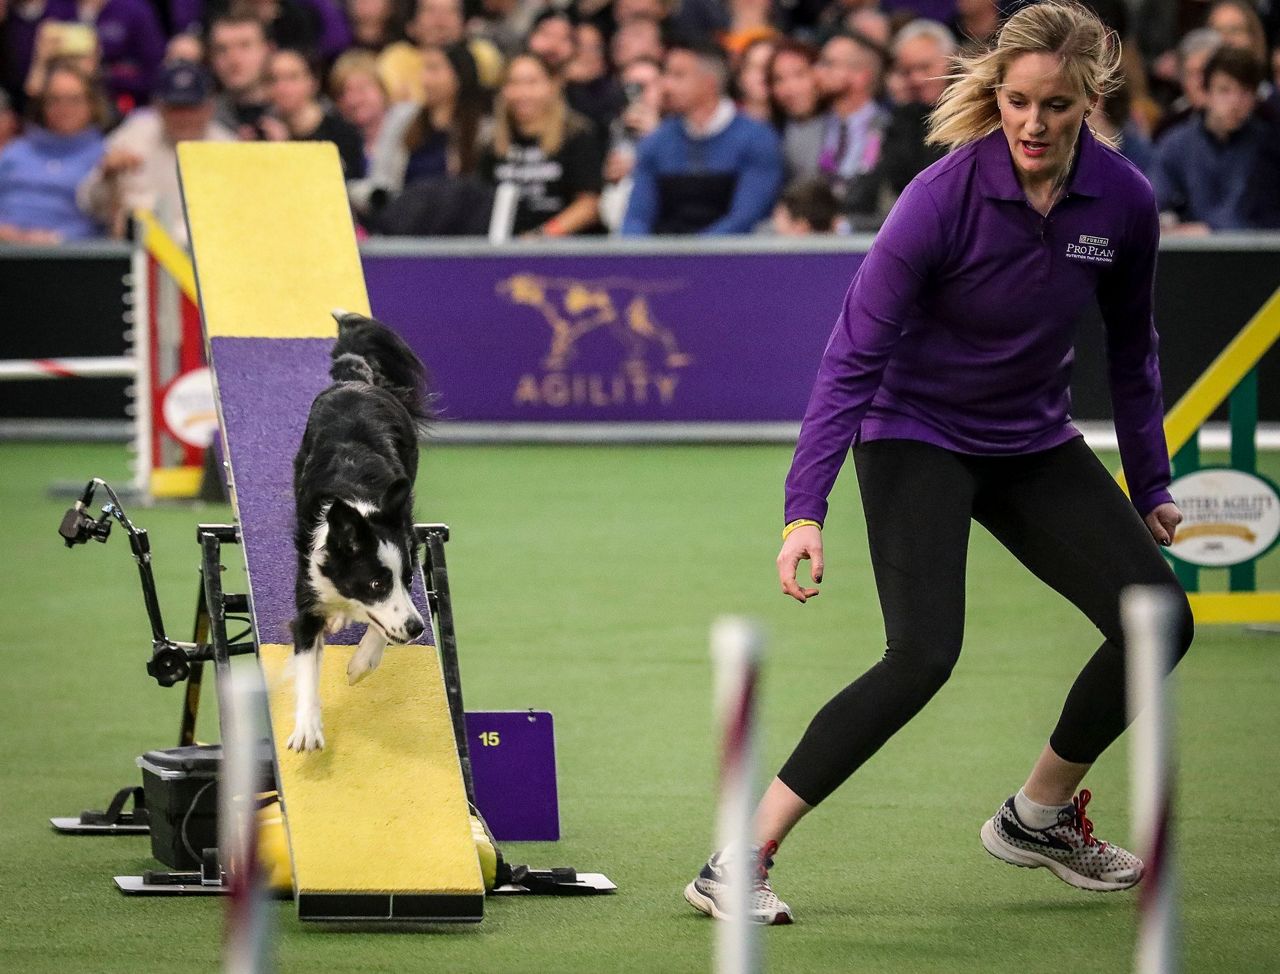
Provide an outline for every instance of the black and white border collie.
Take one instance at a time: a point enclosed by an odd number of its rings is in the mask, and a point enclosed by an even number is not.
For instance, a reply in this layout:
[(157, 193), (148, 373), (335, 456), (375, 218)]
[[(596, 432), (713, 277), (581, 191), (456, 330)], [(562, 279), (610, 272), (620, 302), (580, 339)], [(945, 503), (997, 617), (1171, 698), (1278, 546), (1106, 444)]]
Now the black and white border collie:
[(349, 683), (357, 683), (378, 666), (387, 642), (409, 642), (422, 634), (425, 625), (409, 594), (418, 556), (413, 537), (413, 490), (418, 464), (418, 432), (429, 418), (424, 366), (403, 340), (387, 326), (366, 316), (334, 310), (340, 333), (331, 353), (331, 384), (314, 399), (294, 466), (296, 510), (295, 541), (297, 555), (296, 616), (292, 623), (296, 696), (296, 724), (286, 746), (300, 752), (324, 747), (319, 684), (325, 629), (333, 634), (354, 621), (369, 624), (347, 668)]

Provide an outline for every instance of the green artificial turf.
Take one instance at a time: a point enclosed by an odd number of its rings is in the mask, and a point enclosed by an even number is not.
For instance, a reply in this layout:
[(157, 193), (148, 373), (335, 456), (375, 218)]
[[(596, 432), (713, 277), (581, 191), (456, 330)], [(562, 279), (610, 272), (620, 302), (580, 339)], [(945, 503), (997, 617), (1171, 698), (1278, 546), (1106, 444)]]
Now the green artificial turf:
[[(771, 635), (763, 697), (764, 767), (776, 769), (818, 705), (879, 657), (882, 634), (852, 476), (837, 486), (826, 536), (828, 575), (820, 599), (803, 607), (777, 594), (773, 563), (788, 450), (776, 447), (572, 448), (437, 447), (427, 450), (417, 504), (420, 517), (452, 524), (449, 558), (467, 702), (472, 709), (547, 708), (556, 714), (563, 837), (560, 843), (507, 847), (512, 860), (604, 871), (621, 886), (616, 896), (589, 899), (498, 898), (480, 926), (411, 932), (353, 932), (299, 925), (288, 902), (275, 909), (279, 971), (707, 971), (714, 926), (684, 905), (679, 892), (710, 851), (715, 753), (706, 634), (716, 614), (740, 611), (763, 619)], [(977, 828), (1021, 781), (1054, 722), (1063, 692), (1098, 640), (1088, 624), (977, 529), (972, 544), (967, 645), (953, 679), (922, 714), (794, 833), (773, 871), (776, 887), (798, 915), (795, 927), (764, 930), (768, 967), (780, 971), (947, 972), (1123, 971), (1130, 966), (1136, 897), (1078, 892), (1047, 874), (1000, 865), (980, 848)], [(150, 639), (125, 539), (66, 552), (54, 532), (67, 502), (46, 495), (51, 481), (126, 476), (123, 450), (109, 447), (0, 445), (0, 509), (4, 515), (0, 705), (0, 970), (29, 972), (209, 971), (218, 963), (222, 905), (217, 899), (128, 899), (115, 892), (110, 876), (152, 866), (147, 838), (73, 838), (53, 834), (45, 820), (100, 805), (116, 787), (139, 780), (133, 757), (176, 740), (180, 691), (159, 689), (143, 672)], [(1181, 765), (1178, 826), (1187, 971), (1237, 973), (1280, 969), (1280, 789), (1275, 768), (1280, 722), (1280, 636), (1206, 626), (1178, 677)], [(187, 637), (197, 581), (196, 522), (228, 519), (227, 508), (170, 506), (131, 512), (152, 534), (160, 591), (170, 630)], [(1123, 741), (1103, 758), (1089, 779), (1098, 834), (1121, 842), (1129, 836), (1128, 766)], [(1274, 555), (1261, 578), (1280, 586)], [(217, 734), (209, 714), (201, 734)]]

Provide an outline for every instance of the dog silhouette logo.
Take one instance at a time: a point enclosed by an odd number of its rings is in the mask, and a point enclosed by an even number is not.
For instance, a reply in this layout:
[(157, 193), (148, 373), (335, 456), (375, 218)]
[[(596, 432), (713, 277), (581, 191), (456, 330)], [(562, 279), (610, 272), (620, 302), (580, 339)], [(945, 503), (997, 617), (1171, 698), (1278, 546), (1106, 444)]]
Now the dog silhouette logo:
[(496, 284), (497, 293), (513, 303), (536, 310), (550, 331), (550, 347), (542, 362), (542, 368), (548, 372), (566, 371), (578, 356), (579, 345), (584, 336), (602, 329), (615, 339), (620, 349), (622, 370), (630, 375), (645, 374), (653, 368), (670, 370), (684, 368), (692, 363), (692, 357), (681, 350), (675, 334), (655, 316), (650, 302), (651, 296), (683, 289), (684, 282), (659, 282), (614, 278), (591, 280), (549, 277), (531, 273), (515, 273)]

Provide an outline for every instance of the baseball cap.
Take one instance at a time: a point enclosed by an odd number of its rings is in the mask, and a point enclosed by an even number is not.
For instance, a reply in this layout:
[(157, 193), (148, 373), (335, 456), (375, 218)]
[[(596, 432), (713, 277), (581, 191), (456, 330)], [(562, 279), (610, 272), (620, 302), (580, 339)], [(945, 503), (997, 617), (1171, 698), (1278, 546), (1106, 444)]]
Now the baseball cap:
[(202, 103), (211, 96), (213, 88), (212, 79), (201, 65), (185, 61), (176, 61), (163, 66), (161, 75), (155, 87), (154, 94), (155, 100), (164, 104), (179, 106), (194, 106)]

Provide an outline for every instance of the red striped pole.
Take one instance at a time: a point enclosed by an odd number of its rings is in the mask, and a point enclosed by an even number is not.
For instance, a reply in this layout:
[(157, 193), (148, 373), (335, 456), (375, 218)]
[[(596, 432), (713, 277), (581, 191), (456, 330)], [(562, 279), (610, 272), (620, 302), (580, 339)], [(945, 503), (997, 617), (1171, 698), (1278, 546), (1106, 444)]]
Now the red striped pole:
[(730, 887), (729, 918), (716, 925), (715, 969), (720, 974), (746, 974), (760, 970), (755, 925), (747, 917), (754, 876), (752, 821), (754, 794), (755, 707), (763, 645), (763, 635), (758, 625), (742, 617), (724, 616), (715, 621), (711, 633), (712, 655), (715, 668), (715, 704), (721, 735), (717, 848), (730, 851), (726, 863)]
[(80, 357), (75, 358), (41, 359), (21, 359), (0, 361), (0, 380), (14, 381), (40, 379), (131, 377), (137, 374), (138, 366), (135, 358), (117, 357)]
[(1126, 675), (1129, 716), (1132, 722), (1131, 761), (1133, 831), (1138, 854), (1145, 864), (1139, 896), (1139, 926), (1135, 954), (1136, 974), (1175, 974), (1179, 967), (1176, 875), (1174, 870), (1171, 814), (1174, 794), (1173, 721), (1167, 674), (1171, 671), (1176, 624), (1176, 605), (1170, 592), (1151, 586), (1132, 586), (1123, 593), (1121, 606), (1126, 645)]

